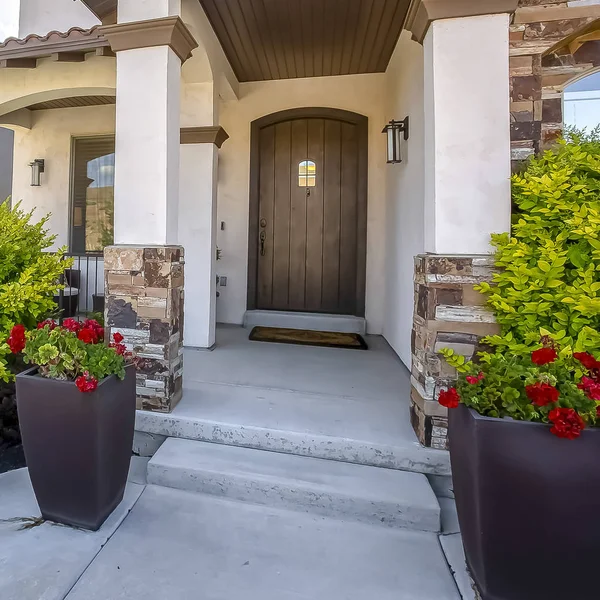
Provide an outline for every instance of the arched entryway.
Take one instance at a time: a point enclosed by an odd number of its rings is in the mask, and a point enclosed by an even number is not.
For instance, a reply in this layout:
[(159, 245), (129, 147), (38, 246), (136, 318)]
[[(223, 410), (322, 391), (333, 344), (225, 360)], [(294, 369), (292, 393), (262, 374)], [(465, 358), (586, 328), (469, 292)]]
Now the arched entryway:
[(368, 118), (355, 113), (329, 108), (304, 108), (282, 111), (252, 122), (249, 254), (248, 309), (308, 312), (365, 316), (365, 291), (367, 206)]

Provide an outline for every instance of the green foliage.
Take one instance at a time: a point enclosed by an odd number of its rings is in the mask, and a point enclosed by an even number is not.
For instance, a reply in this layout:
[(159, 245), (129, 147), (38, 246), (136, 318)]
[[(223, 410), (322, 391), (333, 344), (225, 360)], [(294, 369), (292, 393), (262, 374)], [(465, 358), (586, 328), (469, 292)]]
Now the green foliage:
[[(64, 249), (56, 253), (43, 252), (53, 244), (55, 237), (48, 234), (46, 227), (49, 216), (36, 223), (32, 223), (32, 213), (26, 213), (17, 206), (11, 209), (8, 202), (0, 204), (0, 340), (5, 341), (12, 327), (16, 324), (22, 324), (30, 328), (57, 310), (53, 297), (59, 287), (59, 279), (65, 268), (70, 267), (72, 261), (64, 260)], [(10, 381), (13, 376), (7, 358), (9, 354), (8, 346), (4, 343), (0, 343), (0, 379)]]
[[(480, 354), (480, 363), (466, 362), (463, 357), (448, 349), (441, 351), (448, 363), (460, 372), (457, 388), (461, 402), (485, 416), (499, 418), (510, 417), (517, 420), (548, 423), (548, 416), (551, 410), (558, 407), (575, 409), (587, 425), (594, 426), (599, 422), (596, 408), (599, 404), (588, 396), (577, 386), (588, 372), (573, 356), (571, 349), (567, 347), (558, 352), (558, 357), (554, 362), (540, 366), (533, 362), (529, 351), (489, 354)], [(526, 387), (538, 383), (545, 383), (559, 390), (558, 402), (540, 406), (535, 405), (527, 394)]]
[(518, 352), (539, 343), (541, 328), (564, 346), (570, 346), (577, 351), (593, 350), (600, 347), (600, 172), (600, 128), (588, 135), (571, 131), (554, 149), (531, 161), (523, 174), (512, 176), (513, 202), (516, 207), (511, 234), (493, 235), (493, 244), (496, 248), (496, 267), (492, 285), (483, 282), (477, 289), (489, 296), (489, 303), (502, 329), (502, 335), (490, 337), (486, 341), (500, 350)]
[(61, 327), (52, 328), (48, 325), (40, 329), (29, 331), (23, 355), (25, 362), (40, 366), (40, 374), (49, 378), (63, 380), (73, 380), (87, 372), (99, 381), (108, 376), (113, 374), (121, 379), (125, 379), (125, 358), (117, 353), (114, 348), (110, 348), (102, 343), (85, 343), (77, 337), (77, 334)]

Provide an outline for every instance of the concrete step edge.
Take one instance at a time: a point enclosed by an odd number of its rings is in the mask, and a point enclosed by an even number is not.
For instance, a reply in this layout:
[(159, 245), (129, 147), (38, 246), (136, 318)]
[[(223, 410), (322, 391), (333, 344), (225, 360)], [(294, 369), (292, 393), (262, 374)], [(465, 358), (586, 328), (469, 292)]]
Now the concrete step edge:
[(136, 431), (157, 435), (207, 442), (323, 459), (430, 475), (447, 476), (451, 475), (449, 456), (447, 452), (421, 447), (418, 442), (406, 447), (389, 446), (368, 441), (308, 433), (250, 426), (185, 417), (180, 417), (176, 415), (138, 411), (136, 418)]
[[(198, 451), (220, 452), (218, 445), (207, 450), (205, 443), (188, 441), (175, 445), (173, 438), (167, 440), (148, 465), (148, 482), (155, 485), (217, 496), (255, 504), (287, 509), (383, 526), (433, 532), (440, 531), (440, 506), (424, 475), (346, 464), (289, 455), (279, 455), (258, 450), (244, 449), (244, 453), (249, 453), (249, 461), (241, 468), (236, 463), (235, 452), (229, 464), (227, 456), (216, 467), (195, 459), (194, 453)], [(365, 475), (371, 476), (364, 485), (373, 485), (372, 476), (383, 478), (383, 483), (393, 480), (404, 486), (414, 486), (414, 490), (405, 497), (396, 499), (383, 492), (379, 499), (374, 489), (344, 489), (344, 479), (350, 474), (360, 478)], [(293, 478), (295, 465), (301, 471), (312, 466), (321, 471), (331, 469), (333, 485)], [(264, 472), (263, 458), (268, 469), (279, 462), (283, 472), (291, 475), (278, 476)], [(256, 469), (248, 468), (252, 463), (256, 459)], [(342, 473), (336, 478), (338, 464)], [(224, 454), (228, 454), (226, 447), (222, 447)]]

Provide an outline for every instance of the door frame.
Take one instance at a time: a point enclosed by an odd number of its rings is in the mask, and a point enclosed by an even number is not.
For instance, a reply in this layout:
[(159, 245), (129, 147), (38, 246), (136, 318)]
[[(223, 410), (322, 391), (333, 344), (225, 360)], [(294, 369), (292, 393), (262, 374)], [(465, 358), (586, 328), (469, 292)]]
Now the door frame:
[(249, 207), (248, 270), (247, 299), (247, 309), (254, 311), (257, 307), (259, 237), (260, 181), (260, 133), (263, 128), (283, 122), (300, 119), (313, 118), (331, 119), (352, 124), (357, 127), (359, 156), (358, 186), (357, 241), (357, 257), (356, 316), (365, 317), (366, 277), (367, 234), (368, 192), (368, 117), (349, 111), (339, 109), (319, 107), (308, 107), (285, 110), (270, 114), (251, 122), (250, 183)]

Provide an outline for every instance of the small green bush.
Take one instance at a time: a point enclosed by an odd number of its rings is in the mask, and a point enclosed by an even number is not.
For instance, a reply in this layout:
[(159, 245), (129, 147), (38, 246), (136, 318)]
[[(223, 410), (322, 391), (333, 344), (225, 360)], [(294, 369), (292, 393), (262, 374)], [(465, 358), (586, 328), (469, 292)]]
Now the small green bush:
[(572, 131), (556, 147), (530, 162), (524, 173), (512, 176), (514, 212), (512, 234), (493, 235), (498, 271), (494, 275), (492, 284), (484, 283), (476, 288), (489, 296), (488, 302), (502, 328), (502, 335), (489, 337), (486, 341), (499, 350), (519, 351), (539, 345), (540, 335), (549, 335), (563, 346), (570, 346), (576, 351), (594, 350), (600, 347), (600, 209), (600, 128), (588, 134)]
[(22, 324), (27, 328), (35, 328), (37, 323), (57, 310), (53, 297), (59, 287), (59, 280), (65, 269), (71, 266), (71, 261), (63, 260), (64, 248), (56, 253), (43, 252), (53, 244), (55, 237), (48, 234), (46, 227), (49, 216), (36, 223), (32, 223), (32, 213), (23, 212), (18, 205), (11, 209), (8, 202), (0, 204), (0, 380), (9, 381), (14, 377), (7, 361), (10, 350), (6, 341), (14, 324)]

